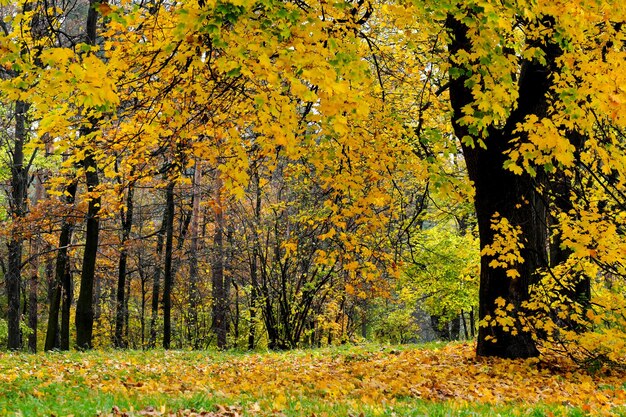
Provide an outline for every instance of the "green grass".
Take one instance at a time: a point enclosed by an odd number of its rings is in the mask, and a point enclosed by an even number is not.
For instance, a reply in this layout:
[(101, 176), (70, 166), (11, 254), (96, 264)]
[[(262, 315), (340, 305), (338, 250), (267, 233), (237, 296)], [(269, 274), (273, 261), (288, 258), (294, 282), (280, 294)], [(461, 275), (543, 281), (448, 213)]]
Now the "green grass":
[(51, 390), (47, 390), (44, 398), (39, 399), (29, 395), (10, 401), (4, 398), (0, 400), (0, 415), (5, 416), (95, 416), (101, 413), (109, 413), (114, 406), (133, 415), (139, 415), (139, 411), (151, 407), (160, 410), (163, 406), (166, 412), (188, 409), (209, 411), (217, 410), (219, 405), (226, 406), (235, 406), (243, 415), (258, 416), (361, 416), (416, 417), (421, 416), (443, 417), (448, 416), (527, 416), (531, 417), (550, 416), (568, 416), (575, 417), (588, 415), (581, 410), (542, 405), (525, 406), (521, 405), (495, 406), (472, 404), (460, 406), (449, 402), (436, 403), (417, 399), (406, 399), (376, 406), (360, 405), (356, 401), (342, 404), (330, 404), (305, 398), (290, 402), (280, 410), (273, 409), (257, 410), (254, 404), (261, 399), (249, 397), (236, 401), (205, 394), (196, 394), (188, 396), (175, 396), (159, 395), (138, 397), (133, 395), (127, 396), (120, 396), (104, 393), (96, 393), (77, 387), (58, 386)]

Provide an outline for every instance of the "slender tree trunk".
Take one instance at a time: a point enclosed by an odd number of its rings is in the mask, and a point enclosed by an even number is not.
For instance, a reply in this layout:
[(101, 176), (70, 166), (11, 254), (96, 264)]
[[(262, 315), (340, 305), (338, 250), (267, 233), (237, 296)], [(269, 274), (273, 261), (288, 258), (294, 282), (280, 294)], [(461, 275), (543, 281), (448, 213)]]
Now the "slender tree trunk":
[(20, 349), (22, 345), (20, 326), (20, 297), (21, 287), (23, 239), (20, 232), (15, 229), (22, 227), (20, 223), (26, 212), (26, 203), (28, 180), (28, 167), (25, 163), (24, 149), (27, 139), (27, 114), (30, 104), (18, 100), (15, 105), (15, 135), (11, 157), (11, 187), (9, 213), (13, 217), (14, 229), (8, 243), (7, 250), (8, 261), (5, 279), (8, 302), (8, 348), (12, 350)]
[(218, 176), (216, 180), (215, 213), (215, 230), (213, 246), (212, 271), (212, 286), (213, 306), (212, 310), (213, 328), (217, 337), (217, 345), (219, 349), (225, 349), (227, 342), (227, 333), (228, 329), (227, 314), (227, 303), (225, 290), (224, 273), (224, 232), (225, 224), (223, 210), (223, 203), (221, 194), (222, 190), (221, 181)]
[[(47, 306), (50, 312), (56, 292), (59, 291), (57, 295), (56, 318), (55, 331), (53, 335), (53, 341), (50, 349), (46, 349), (45, 347), (47, 343), (47, 332), (46, 330), (44, 341), (44, 350), (58, 349), (60, 346), (60, 336), (58, 322), (59, 324), (60, 300), (61, 295), (60, 292), (60, 285), (56, 285), (54, 273), (55, 267), (55, 261), (52, 259), (48, 259), (46, 263), (47, 300)], [(50, 319), (49, 315), (45, 325), (48, 326)], [(51, 245), (47, 248), (51, 251)]]
[(455, 317), (450, 321), (450, 330), (449, 332), (450, 336), (450, 340), (459, 340), (460, 338), (461, 316), (459, 315)]
[(123, 334), (123, 338), (125, 342), (125, 346), (128, 347), (130, 346), (130, 328), (129, 330), (130, 314), (129, 303), (131, 296), (131, 282), (132, 276), (130, 273), (125, 281), (126, 287), (123, 309), (124, 313), (123, 320), (123, 327), (124, 331)]
[(460, 315), (462, 325), (464, 332), (464, 336), (465, 340), (469, 340), (469, 336), (468, 325), (465, 313), (462, 309)]
[(127, 300), (124, 296), (126, 287), (126, 283), (128, 250), (126, 245), (131, 233), (133, 218), (134, 204), (133, 200), (134, 196), (134, 186), (131, 182), (128, 187), (126, 202), (126, 209), (121, 211), (120, 215), (122, 222), (122, 235), (120, 244), (121, 248), (118, 266), (118, 278), (116, 296), (116, 322), (114, 340), (114, 346), (118, 348), (123, 348), (127, 347), (127, 342), (123, 336), (125, 318), (127, 314)]
[(99, 237), (99, 221), (100, 197), (94, 194), (99, 184), (97, 165), (91, 152), (88, 152), (84, 161), (87, 188), (90, 198), (88, 205), (86, 228), (86, 235), (79, 296), (77, 301), (76, 310), (76, 344), (79, 349), (90, 349), (93, 347), (92, 342), (92, 337), (94, 317), (93, 294), (97, 253)]
[(226, 229), (226, 242), (227, 244), (225, 252), (224, 265), (224, 302), (225, 318), (224, 316), (226, 333), (230, 330), (230, 313), (231, 287), (233, 283), (232, 274), (235, 253), (234, 252), (235, 248), (234, 237), (234, 230), (231, 224), (229, 224)]
[(116, 295), (116, 318), (115, 322), (114, 345), (117, 348), (123, 348), (127, 347), (126, 342), (123, 336), (124, 328), (125, 306), (126, 275), (127, 253), (126, 249), (122, 247), (118, 267), (118, 275)]
[[(141, 338), (141, 348), (145, 350), (146, 344), (145, 346), (146, 316), (146, 311), (147, 289), (147, 282), (143, 260), (140, 251), (138, 254), (138, 272), (140, 280), (141, 290), (140, 318)], [(141, 228), (139, 231), (140, 235), (142, 233)]]
[[(39, 237), (35, 237), (31, 239), (31, 265), (32, 269), (31, 278), (29, 284), (29, 326), (31, 330), (28, 340), (29, 350), (34, 353), (37, 351), (38, 303), (38, 282), (40, 265), (39, 261), (40, 241)], [(44, 199), (45, 190), (38, 171), (35, 176), (35, 190), (34, 197), (31, 205), (36, 206), (40, 200)]]
[[(61, 315), (60, 338), (60, 349), (66, 351), (70, 349), (70, 320), (72, 301), (73, 303), (74, 292), (71, 268), (71, 261), (67, 255), (67, 246), (65, 246), (65, 253), (66, 251), (64, 269), (62, 273), (62, 298)], [(69, 238), (71, 239), (71, 226), (70, 229), (70, 234)], [(70, 244), (70, 240), (68, 240), (68, 245)]]
[(240, 335), (239, 331), (240, 315), (240, 303), (239, 286), (234, 279), (232, 283), (235, 293), (235, 311), (233, 321), (234, 340), (236, 341), (236, 346), (239, 339), (239, 335)]
[[(59, 316), (61, 300), (62, 286), (62, 278), (57, 275), (53, 281), (50, 301), (46, 337), (44, 348), (47, 351), (59, 348), (60, 347), (57, 343), (57, 337), (59, 330)], [(65, 222), (62, 226), (62, 230), (60, 240), (59, 247), (61, 247), (61, 242), (63, 238), (65, 226)], [(61, 252), (60, 248), (57, 257), (57, 268), (58, 270), (59, 256)]]
[(252, 255), (250, 265), (251, 291), (250, 294), (250, 308), (249, 312), (250, 318), (250, 325), (248, 337), (248, 349), (253, 350), (255, 346), (256, 326), (256, 314), (259, 292), (258, 260), (259, 260), (260, 243), (258, 233), (258, 228), (260, 227), (261, 215), (261, 206), (262, 202), (261, 198), (260, 177), (257, 165), (253, 172), (253, 184), (255, 192), (254, 221), (252, 228), (253, 240)]
[[(76, 307), (76, 344), (79, 349), (91, 349), (94, 317), (93, 294), (96, 261), (99, 239), (99, 221), (100, 197), (95, 193), (99, 184), (98, 167), (92, 150), (86, 150), (84, 159), (82, 163), (85, 170), (85, 177), (89, 199), (87, 215), (85, 244), (81, 277), (80, 291)], [(96, 36), (99, 0), (89, 0), (89, 6), (86, 25), (87, 44), (96, 46)], [(92, 132), (93, 127), (81, 128), (81, 136), (85, 136)], [(95, 120), (89, 120), (88, 123), (95, 124)]]
[(37, 349), (37, 337), (38, 315), (38, 301), (37, 297), (38, 291), (38, 281), (37, 268), (30, 277), (29, 288), (29, 296), (28, 305), (29, 303), (28, 313), (29, 317), (28, 324), (31, 330), (31, 333), (28, 337), (28, 347), (30, 352), (36, 353)]
[(6, 285), (8, 301), (8, 343), (7, 345), (10, 350), (16, 350), (21, 348), (20, 315), (20, 299), (21, 277), (21, 263), (22, 247), (21, 242), (12, 239), (8, 244), (8, 267), (6, 273)]
[(172, 275), (173, 270), (172, 265), (173, 248), (174, 210), (174, 182), (169, 182), (166, 193), (166, 201), (167, 221), (165, 231), (166, 235), (165, 240), (164, 278), (163, 301), (163, 349), (169, 349), (171, 344), (171, 295), (173, 278)]
[(152, 348), (156, 347), (158, 314), (159, 305), (160, 285), (162, 270), (162, 259), (163, 249), (169, 213), (167, 207), (166, 207), (163, 213), (163, 217), (160, 228), (157, 234), (156, 256), (154, 269), (152, 293), (151, 312), (149, 346)]
[(199, 281), (198, 252), (199, 228), (200, 206), (200, 196), (199, 187), (201, 179), (201, 170), (198, 162), (196, 162), (194, 173), (192, 188), (193, 198), (191, 220), (191, 231), (189, 255), (189, 281), (190, 285), (189, 292), (189, 340), (197, 350), (199, 341), (198, 316), (198, 310), (200, 302), (200, 296), (198, 287)]

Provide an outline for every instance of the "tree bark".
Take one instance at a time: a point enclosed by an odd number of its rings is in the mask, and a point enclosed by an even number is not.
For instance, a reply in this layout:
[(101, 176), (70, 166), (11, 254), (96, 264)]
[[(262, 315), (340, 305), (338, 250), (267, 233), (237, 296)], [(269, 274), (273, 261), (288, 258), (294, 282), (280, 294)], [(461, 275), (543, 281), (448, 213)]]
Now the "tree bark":
[(201, 178), (201, 170), (198, 162), (195, 164), (192, 188), (193, 198), (190, 230), (191, 234), (190, 241), (189, 258), (190, 256), (189, 265), (189, 326), (189, 340), (196, 349), (199, 347), (198, 310), (200, 302), (200, 297), (198, 285), (199, 281), (198, 252), (199, 228), (200, 206), (200, 197), (199, 186)]
[(27, 139), (27, 113), (30, 105), (23, 101), (17, 101), (15, 105), (15, 135), (11, 155), (11, 187), (9, 211), (14, 223), (13, 230), (7, 246), (7, 253), (8, 259), (5, 279), (8, 302), (8, 349), (13, 350), (20, 349), (22, 345), (20, 326), (20, 298), (22, 275), (22, 262), (23, 238), (17, 229), (23, 226), (19, 223), (26, 213), (26, 202), (28, 182), (28, 167), (25, 163), (24, 149)]
[(89, 349), (93, 348), (92, 339), (94, 317), (93, 294), (96, 262), (99, 238), (99, 221), (100, 197), (93, 193), (97, 191), (99, 181), (97, 169), (97, 165), (92, 152), (87, 152), (84, 160), (85, 174), (87, 188), (90, 198), (88, 205), (86, 228), (86, 234), (80, 285), (80, 290), (76, 308), (76, 344), (78, 349)]
[(216, 180), (215, 201), (214, 211), (215, 217), (215, 230), (213, 246), (212, 271), (212, 291), (213, 301), (212, 316), (213, 322), (212, 326), (217, 336), (217, 346), (220, 350), (226, 348), (227, 344), (228, 323), (227, 318), (228, 301), (226, 298), (226, 289), (224, 277), (224, 233), (225, 223), (223, 209), (223, 203), (221, 194), (222, 190), (222, 185), (218, 175)]
[(250, 304), (249, 315), (250, 313), (250, 326), (248, 336), (248, 349), (253, 350), (255, 346), (256, 332), (256, 314), (259, 292), (259, 273), (258, 275), (260, 245), (258, 233), (258, 228), (260, 227), (261, 215), (261, 208), (262, 202), (261, 198), (260, 177), (257, 165), (253, 172), (253, 183), (255, 192), (254, 211), (254, 222), (252, 226), (253, 241), (252, 254), (250, 262), (250, 275), (251, 281)]
[(166, 203), (167, 221), (165, 229), (165, 247), (164, 270), (163, 308), (163, 349), (169, 349), (171, 344), (171, 295), (173, 278), (172, 275), (173, 270), (172, 265), (173, 248), (174, 210), (174, 182), (169, 182), (166, 192)]
[(71, 224), (67, 242), (67, 244), (62, 248), (65, 253), (64, 257), (63, 269), (61, 278), (62, 296), (61, 316), (60, 337), (60, 349), (66, 351), (70, 349), (70, 324), (71, 308), (73, 300), (74, 292), (71, 268), (71, 261), (67, 254), (68, 246), (71, 242), (72, 227)]
[[(86, 149), (82, 164), (85, 170), (85, 177), (89, 198), (86, 227), (86, 234), (79, 296), (76, 307), (76, 344), (79, 349), (91, 349), (94, 317), (93, 294), (96, 261), (99, 239), (99, 223), (100, 197), (95, 193), (99, 184), (98, 169), (93, 150)], [(96, 46), (96, 41), (99, 0), (89, 0), (89, 6), (86, 24), (86, 40), (89, 45)], [(81, 137), (92, 133), (95, 120), (85, 121), (93, 126), (81, 128)]]
[[(546, 186), (546, 176), (540, 172), (533, 178), (526, 172), (516, 175), (503, 167), (507, 158), (506, 151), (512, 147), (512, 138), (521, 135), (512, 133), (527, 115), (535, 114), (541, 119), (547, 115), (547, 97), (551, 84), (549, 65), (560, 52), (549, 44), (544, 46), (547, 65), (534, 61), (522, 61), (518, 83), (519, 95), (517, 106), (510, 114), (504, 126), (489, 126), (485, 149), (478, 144), (479, 137), (473, 135), (469, 128), (458, 121), (464, 114), (464, 106), (471, 106), (473, 102), (472, 92), (467, 83), (472, 69), (463, 67), (460, 76), (450, 76), (450, 96), (453, 112), (453, 127), (458, 138), (472, 137), (474, 146), (462, 139), (462, 146), (469, 177), (473, 181), (475, 189), (475, 205), (481, 250), (494, 241), (495, 233), (490, 224), (495, 213), (507, 219), (513, 227), (519, 227), (521, 231), (521, 242), (524, 246), (520, 251), (525, 262), (514, 265), (521, 276), (514, 278), (507, 276), (505, 268), (493, 268), (488, 265), (492, 260), (491, 256), (482, 255), (479, 296), (479, 320), (496, 316), (496, 299), (501, 298), (515, 307), (511, 313), (517, 317), (523, 310), (522, 304), (529, 299), (529, 286), (537, 281), (537, 270), (547, 264), (547, 210), (537, 190)], [(538, 355), (538, 351), (530, 333), (517, 321), (515, 328), (517, 332), (505, 331), (502, 326), (480, 326), (478, 335), (477, 354), (483, 356), (494, 356), (510, 358), (524, 358)], [(459, 67), (453, 62), (460, 50), (471, 54), (472, 46), (468, 33), (468, 27), (449, 15), (446, 24), (452, 36), (449, 46), (452, 67)]]
[[(71, 241), (73, 226), (67, 219), (63, 219), (59, 240), (56, 258), (55, 274), (53, 281), (53, 288), (49, 311), (45, 344), (44, 349), (47, 351), (60, 348), (64, 350), (69, 349), (69, 308), (71, 300), (71, 279), (69, 268), (68, 247)], [(77, 184), (74, 180), (66, 189), (65, 204), (69, 206), (73, 205), (77, 189)], [(61, 331), (59, 328), (59, 312), (63, 300), (63, 318), (67, 320), (67, 325), (65, 325), (65, 320), (62, 319)], [(62, 341), (67, 340), (67, 346)], [(58, 337), (61, 332), (60, 341)]]
[(38, 304), (37, 300), (38, 288), (38, 270), (35, 268), (30, 278), (29, 287), (28, 310), (28, 323), (31, 333), (28, 337), (28, 348), (30, 352), (35, 353), (37, 352), (37, 336), (38, 314)]
[(151, 310), (150, 331), (149, 346), (152, 348), (156, 347), (158, 314), (159, 305), (160, 285), (162, 270), (162, 256), (168, 218), (169, 213), (167, 207), (163, 210), (163, 216), (160, 228), (157, 233), (156, 256), (153, 277), (152, 295)]
[(131, 182), (128, 187), (126, 202), (126, 210), (121, 210), (120, 214), (122, 223), (122, 234), (120, 244), (120, 256), (118, 264), (118, 276), (116, 296), (116, 321), (114, 339), (114, 346), (118, 348), (123, 348), (127, 347), (127, 341), (123, 338), (125, 318), (127, 313), (127, 300), (125, 296), (128, 252), (126, 244), (130, 236), (133, 221), (134, 201), (133, 203), (134, 193), (134, 186)]

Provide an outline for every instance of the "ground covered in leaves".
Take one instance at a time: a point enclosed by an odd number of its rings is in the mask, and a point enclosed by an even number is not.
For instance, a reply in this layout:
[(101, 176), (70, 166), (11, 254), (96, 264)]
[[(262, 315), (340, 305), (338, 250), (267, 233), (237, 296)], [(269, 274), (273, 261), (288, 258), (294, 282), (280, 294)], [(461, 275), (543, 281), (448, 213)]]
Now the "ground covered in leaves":
[(114, 351), (81, 353), (19, 354), (0, 353), (0, 415), (109, 416), (206, 416), (223, 417), (280, 415), (333, 416), (386, 415), (391, 416), (418, 415), (626, 415), (626, 372), (606, 369), (592, 373), (580, 369), (562, 359), (516, 361), (476, 358), (471, 344), (452, 344), (432, 347), (388, 347), (372, 346), (295, 351), (284, 353), (238, 353), (158, 351), (138, 352)]

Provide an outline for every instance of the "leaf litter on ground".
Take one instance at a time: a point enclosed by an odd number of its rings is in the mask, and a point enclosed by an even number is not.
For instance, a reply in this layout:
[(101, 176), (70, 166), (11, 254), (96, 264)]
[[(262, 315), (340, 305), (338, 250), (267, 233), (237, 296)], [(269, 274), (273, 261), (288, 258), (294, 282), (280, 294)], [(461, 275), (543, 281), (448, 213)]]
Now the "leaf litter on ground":
[[(142, 398), (159, 395), (165, 398), (185, 398), (200, 394), (207, 398), (255, 405), (244, 409), (236, 406), (218, 406), (212, 411), (176, 410), (157, 406), (127, 411), (117, 408), (99, 416), (191, 416), (236, 417), (240, 415), (279, 415), (282, 410), (298, 410), (299, 404), (305, 402), (354, 406), (390, 407), (406, 399), (448, 403), (458, 408), (484, 404), (497, 406), (546, 404), (566, 409), (577, 408), (590, 415), (609, 415), (626, 410), (626, 371), (617, 369), (607, 369), (594, 373), (586, 372), (565, 358), (557, 356), (526, 360), (512, 360), (476, 357), (473, 346), (468, 343), (447, 344), (436, 349), (355, 347), (341, 350), (334, 349), (306, 350), (282, 353), (254, 353), (248, 354), (170, 351), (128, 352), (120, 351), (40, 355), (0, 354), (0, 399), (13, 384), (27, 390), (11, 402), (14, 407), (30, 396), (43, 401), (53, 386), (80, 386), (94, 393), (111, 395), (138, 404)], [(0, 401), (0, 412), (8, 406)]]

